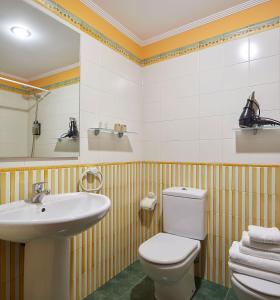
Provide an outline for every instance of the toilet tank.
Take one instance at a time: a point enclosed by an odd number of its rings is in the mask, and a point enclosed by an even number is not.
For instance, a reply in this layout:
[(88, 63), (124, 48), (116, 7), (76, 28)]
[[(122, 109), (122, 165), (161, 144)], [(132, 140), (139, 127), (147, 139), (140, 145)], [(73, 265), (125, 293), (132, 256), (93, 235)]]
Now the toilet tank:
[(199, 189), (190, 188), (186, 187), (171, 187), (163, 191), (163, 231), (167, 233), (199, 240), (204, 240), (206, 236), (207, 232), (207, 222), (206, 218), (207, 214), (207, 191)]

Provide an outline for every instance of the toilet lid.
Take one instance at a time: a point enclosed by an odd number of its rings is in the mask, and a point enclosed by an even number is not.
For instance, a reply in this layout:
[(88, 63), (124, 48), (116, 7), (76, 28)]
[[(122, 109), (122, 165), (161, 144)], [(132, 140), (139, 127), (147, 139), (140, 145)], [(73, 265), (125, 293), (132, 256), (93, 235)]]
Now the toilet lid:
[(165, 233), (159, 233), (148, 240), (141, 244), (139, 248), (139, 252), (140, 256), (144, 258), (144, 259), (153, 263), (160, 264), (174, 264), (179, 262), (183, 260), (189, 256), (199, 245), (199, 241), (187, 238)]
[(280, 297), (280, 284), (279, 284), (265, 280), (250, 276), (244, 275), (245, 274), (234, 273), (233, 275), (235, 279), (239, 281), (242, 285), (255, 291), (269, 296), (276, 297)]

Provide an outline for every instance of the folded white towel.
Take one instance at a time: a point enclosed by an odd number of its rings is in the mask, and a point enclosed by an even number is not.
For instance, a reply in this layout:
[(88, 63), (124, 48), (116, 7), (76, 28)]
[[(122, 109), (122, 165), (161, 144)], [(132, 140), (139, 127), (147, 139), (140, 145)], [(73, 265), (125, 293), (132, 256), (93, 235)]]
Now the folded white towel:
[(273, 260), (280, 261), (280, 253), (277, 253), (266, 251), (261, 250), (248, 247), (242, 243), (244, 242), (242, 240), (241, 243), (239, 246), (240, 253), (247, 255), (249, 255), (261, 258), (269, 259)]
[(240, 253), (239, 247), (240, 243), (238, 242), (233, 242), (233, 243), (229, 251), (229, 255), (232, 262), (252, 267), (258, 269), (270, 272), (272, 272), (280, 274), (280, 262), (272, 260), (261, 258), (256, 257), (249, 255), (247, 255)]
[(275, 244), (280, 245), (280, 231), (275, 227), (271, 228), (267, 228), (253, 225), (249, 225), (248, 228), (249, 235), (250, 239), (255, 241), (261, 243)]
[(256, 241), (251, 240), (247, 231), (244, 231), (242, 235), (242, 245), (245, 246), (252, 248), (253, 248), (265, 251), (276, 253), (280, 253), (280, 245), (269, 244), (254, 242)]
[(230, 260), (229, 260), (228, 264), (231, 271), (243, 274), (254, 277), (262, 279), (276, 283), (280, 284), (280, 275), (276, 273), (270, 272), (265, 271), (253, 268), (235, 263)]

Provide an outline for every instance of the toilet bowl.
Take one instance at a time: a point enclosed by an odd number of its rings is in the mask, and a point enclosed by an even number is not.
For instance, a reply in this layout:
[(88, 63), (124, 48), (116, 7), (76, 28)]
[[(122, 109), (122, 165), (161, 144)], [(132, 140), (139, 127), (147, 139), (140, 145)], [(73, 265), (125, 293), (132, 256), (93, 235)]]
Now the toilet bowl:
[(139, 246), (139, 258), (145, 272), (154, 281), (155, 287), (155, 298), (158, 300), (190, 300), (195, 291), (194, 270), (194, 261), (198, 255), (201, 247), (200, 241), (205, 239), (206, 235), (206, 226), (207, 194), (204, 190), (182, 187), (173, 187), (163, 191), (163, 233), (159, 233), (154, 236)]
[(265, 280), (250, 276), (242, 274), (232, 272), (230, 278), (231, 276), (231, 284), (234, 291), (239, 300), (280, 300), (280, 284), (275, 283)]
[(139, 249), (139, 258), (145, 272), (155, 283), (155, 298), (158, 300), (183, 300), (190, 299), (195, 291), (194, 273), (193, 271), (194, 261), (200, 250), (200, 241), (165, 233), (159, 233), (141, 245)]

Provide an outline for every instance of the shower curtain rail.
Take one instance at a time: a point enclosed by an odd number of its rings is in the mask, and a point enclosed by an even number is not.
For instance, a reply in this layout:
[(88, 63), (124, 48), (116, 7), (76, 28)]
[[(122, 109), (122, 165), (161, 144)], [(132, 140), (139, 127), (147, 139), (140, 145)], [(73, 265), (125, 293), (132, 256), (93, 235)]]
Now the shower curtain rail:
[(4, 77), (0, 77), (0, 80), (6, 81), (12, 83), (13, 83), (27, 87), (39, 90), (44, 92), (48, 92), (48, 90), (34, 86), (21, 82), (9, 79)]

